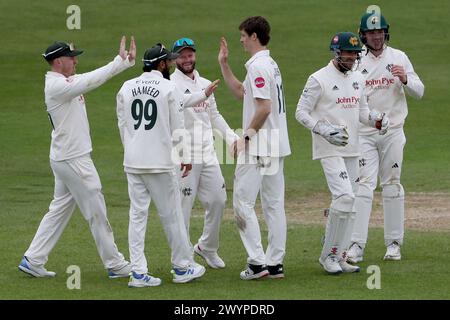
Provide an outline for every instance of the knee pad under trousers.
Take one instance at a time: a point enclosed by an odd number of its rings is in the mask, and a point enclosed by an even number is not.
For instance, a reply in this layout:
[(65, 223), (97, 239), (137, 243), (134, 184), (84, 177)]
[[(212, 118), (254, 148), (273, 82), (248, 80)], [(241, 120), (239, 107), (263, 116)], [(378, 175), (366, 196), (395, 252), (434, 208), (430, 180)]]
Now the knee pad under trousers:
[(383, 198), (404, 198), (404, 191), (403, 186), (399, 183), (395, 183), (397, 184), (388, 184), (383, 186), (382, 195)]
[(352, 212), (353, 210), (354, 201), (355, 197), (353, 195), (345, 194), (333, 200), (332, 199), (331, 208), (337, 211), (344, 212)]

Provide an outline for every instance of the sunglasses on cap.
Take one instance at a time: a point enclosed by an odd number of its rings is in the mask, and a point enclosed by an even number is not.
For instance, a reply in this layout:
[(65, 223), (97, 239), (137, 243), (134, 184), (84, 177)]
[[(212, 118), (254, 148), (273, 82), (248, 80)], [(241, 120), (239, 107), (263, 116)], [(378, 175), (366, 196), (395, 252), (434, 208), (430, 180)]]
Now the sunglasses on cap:
[(168, 51), (163, 44), (159, 43), (149, 49), (147, 49), (142, 60), (144, 63), (144, 65), (150, 65), (157, 61), (162, 60), (172, 60), (177, 58), (178, 54)]
[(183, 37), (185, 38), (181, 38), (175, 41), (173, 45), (172, 51), (177, 53), (181, 51), (182, 49), (186, 48), (190, 48), (194, 51), (196, 51), (195, 44), (193, 40), (189, 38)]
[(66, 56), (73, 57), (79, 55), (84, 52), (82, 51), (84, 50), (77, 50), (73, 44), (74, 43), (68, 43), (60, 41), (57, 41), (48, 47), (45, 53), (41, 55), (48, 61), (55, 59), (59, 57)]

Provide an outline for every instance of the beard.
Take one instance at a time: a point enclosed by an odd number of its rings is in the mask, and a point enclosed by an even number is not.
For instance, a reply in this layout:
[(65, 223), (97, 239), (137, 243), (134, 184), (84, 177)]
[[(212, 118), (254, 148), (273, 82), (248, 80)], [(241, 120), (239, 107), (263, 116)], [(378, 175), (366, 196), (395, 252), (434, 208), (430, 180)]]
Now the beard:
[(353, 60), (349, 58), (344, 58), (344, 59), (339, 55), (335, 57), (335, 58), (339, 71), (345, 74), (346, 73), (349, 71), (353, 71), (359, 64), (360, 60), (360, 56), (359, 56), (354, 60)]
[(162, 70), (162, 74), (165, 79), (170, 80), (170, 68), (166, 67), (166, 68)]
[(194, 71), (196, 63), (194, 62), (193, 62), (191, 67), (187, 68), (185, 68), (180, 64), (177, 63), (177, 67), (183, 74), (188, 75), (186, 74), (190, 74)]
[(341, 60), (339, 61), (338, 59), (338, 62), (339, 70), (344, 73), (353, 69), (354, 63), (353, 61), (351, 64), (350, 66), (349, 63), (350, 62), (345, 62)]

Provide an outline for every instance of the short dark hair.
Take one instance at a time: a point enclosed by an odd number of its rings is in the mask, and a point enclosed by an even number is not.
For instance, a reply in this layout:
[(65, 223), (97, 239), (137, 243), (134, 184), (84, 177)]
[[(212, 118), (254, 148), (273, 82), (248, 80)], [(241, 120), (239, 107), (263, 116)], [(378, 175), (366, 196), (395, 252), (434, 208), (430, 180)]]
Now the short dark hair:
[(268, 22), (264, 17), (260, 16), (254, 16), (246, 19), (239, 25), (239, 30), (244, 30), (250, 37), (254, 33), (256, 33), (258, 39), (263, 46), (267, 45), (270, 39), (270, 26)]

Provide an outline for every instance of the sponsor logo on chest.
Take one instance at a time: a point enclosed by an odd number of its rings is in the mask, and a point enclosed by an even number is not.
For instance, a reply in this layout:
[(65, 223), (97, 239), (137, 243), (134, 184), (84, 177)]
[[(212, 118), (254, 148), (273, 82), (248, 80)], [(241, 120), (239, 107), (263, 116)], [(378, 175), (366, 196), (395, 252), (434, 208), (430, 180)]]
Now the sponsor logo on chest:
[(387, 89), (395, 83), (395, 79), (394, 78), (386, 77), (380, 77), (382, 78), (374, 79), (367, 79), (365, 83), (366, 88), (367, 87), (369, 87), (372, 89)]
[(352, 97), (338, 97), (336, 101), (336, 104), (340, 104), (342, 109), (350, 109), (358, 107), (360, 99), (361, 98), (354, 96), (350, 96)]
[(207, 101), (203, 101), (192, 108), (195, 113), (197, 113), (206, 112), (209, 106), (209, 102)]
[[(390, 88), (391, 86), (395, 84), (395, 78), (390, 74), (393, 66), (395, 64), (391, 63), (390, 63), (386, 65), (384, 69), (388, 71), (390, 73), (388, 74), (384, 74), (377, 76), (379, 77), (370, 78), (366, 79), (365, 84), (366, 88), (374, 90), (379, 90), (381, 89), (386, 90)], [(364, 74), (368, 74), (368, 72), (365, 68), (362, 72)]]

